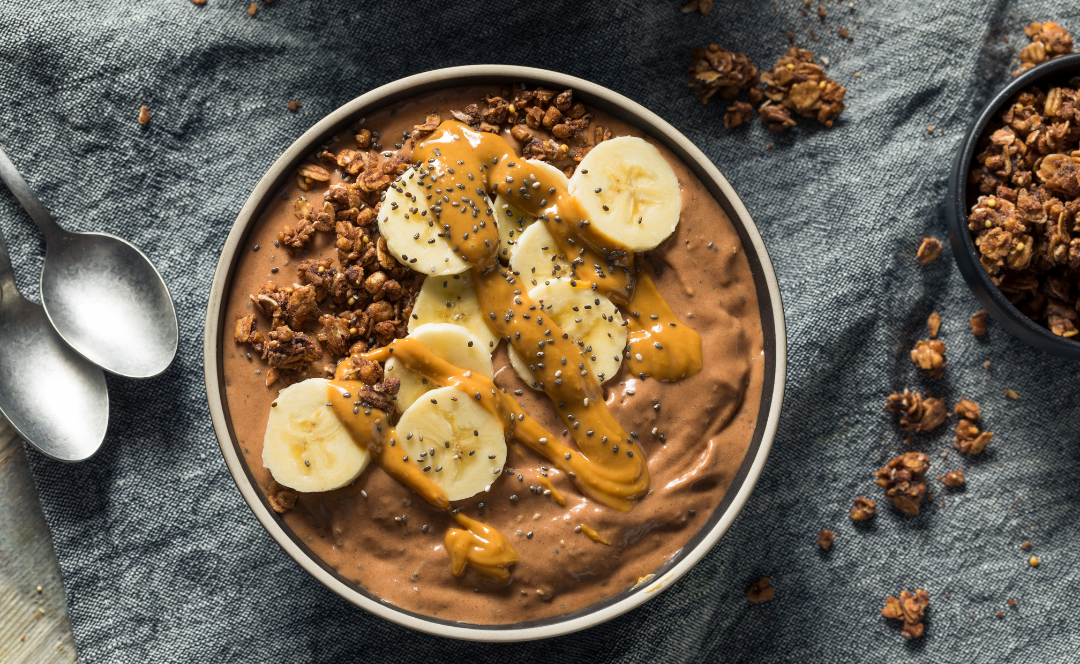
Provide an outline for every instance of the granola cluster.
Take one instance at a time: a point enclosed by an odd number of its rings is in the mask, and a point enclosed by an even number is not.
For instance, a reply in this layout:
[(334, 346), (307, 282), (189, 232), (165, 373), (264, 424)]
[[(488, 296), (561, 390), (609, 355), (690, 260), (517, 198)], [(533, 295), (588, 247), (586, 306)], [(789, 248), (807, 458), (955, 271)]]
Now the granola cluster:
[(1000, 116), (1002, 125), (984, 137), (970, 174), (970, 181), (980, 194), (967, 220), (984, 268), (1004, 295), (1026, 315), (1043, 324), (1059, 336), (1072, 337), (1080, 331), (1080, 318), (1077, 311), (1080, 274), (1080, 99), (1080, 78), (1073, 78), (1069, 87), (1056, 87), (1046, 91), (1034, 87), (1019, 94)]
[(921, 502), (927, 491), (925, 475), (930, 466), (928, 456), (920, 452), (909, 452), (893, 459), (875, 473), (876, 483), (885, 489), (885, 494), (898, 510), (910, 515), (918, 514)]
[(924, 630), (923, 620), (925, 613), (929, 606), (929, 600), (928, 593), (922, 589), (917, 589), (914, 594), (906, 590), (901, 592), (899, 599), (891, 596), (886, 599), (885, 607), (880, 611), (885, 618), (902, 620), (904, 624), (902, 635), (907, 638), (918, 638), (923, 634)]
[(944, 374), (947, 362), (945, 356), (945, 344), (941, 340), (935, 339), (917, 341), (910, 354), (912, 360), (929, 378), (941, 378)]
[(815, 118), (829, 128), (844, 109), (843, 101), (846, 90), (840, 83), (826, 76), (822, 67), (814, 63), (814, 57), (811, 51), (793, 46), (783, 55), (772, 69), (759, 75), (757, 69), (745, 54), (732, 52), (716, 44), (692, 49), (689, 69), (688, 84), (693, 94), (704, 104), (717, 92), (724, 99), (733, 100), (741, 93), (745, 93), (750, 101), (732, 101), (724, 116), (724, 127), (735, 127), (748, 120), (756, 108), (760, 119), (775, 133), (781, 133), (797, 124), (792, 114)]
[(1048, 21), (1043, 23), (1035, 22), (1024, 28), (1025, 35), (1033, 42), (1023, 49), (1019, 56), (1021, 64), (1020, 69), (1012, 74), (1016, 76), (1049, 59), (1072, 53), (1072, 36), (1061, 26), (1056, 23)]
[(860, 496), (859, 496), (853, 500), (853, 506), (850, 511), (850, 518), (854, 521), (866, 521), (873, 518), (876, 513), (876, 501)]
[(992, 439), (993, 433), (986, 431), (980, 431), (975, 422), (981, 420), (981, 410), (977, 403), (967, 399), (961, 399), (954, 408), (954, 412), (962, 417), (955, 430), (956, 436), (954, 443), (954, 447), (963, 454), (970, 455), (981, 453)]
[(943, 399), (928, 397), (924, 398), (920, 393), (905, 389), (904, 392), (891, 394), (888, 398), (886, 405), (887, 410), (900, 415), (899, 426), (903, 432), (908, 433), (928, 432), (940, 425), (948, 416), (947, 408)]

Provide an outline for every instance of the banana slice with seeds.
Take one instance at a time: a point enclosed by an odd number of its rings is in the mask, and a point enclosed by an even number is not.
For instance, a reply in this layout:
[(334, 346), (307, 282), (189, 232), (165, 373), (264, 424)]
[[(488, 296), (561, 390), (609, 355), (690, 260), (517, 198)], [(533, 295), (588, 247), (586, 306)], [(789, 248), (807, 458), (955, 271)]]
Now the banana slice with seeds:
[[(588, 371), (601, 383), (614, 377), (621, 366), (627, 335), (621, 314), (612, 302), (605, 296), (592, 290), (592, 284), (566, 279), (551, 279), (531, 289), (529, 295), (579, 347), (581, 355), (567, 360), (564, 371)], [(535, 390), (540, 388), (532, 375), (537, 359), (523, 357), (510, 346), (508, 352), (511, 363), (518, 375)]]
[(391, 253), (398, 261), (414, 270), (430, 275), (459, 274), (469, 269), (469, 264), (453, 252), (448, 240), (429, 209), (428, 194), (421, 172), (411, 166), (403, 175), (392, 183), (380, 208), (377, 220), (380, 233), (385, 240)]
[(402, 415), (396, 427), (397, 444), (413, 463), (444, 490), (451, 501), (463, 500), (487, 490), (502, 472), (507, 452), (502, 425), (498, 418), (482, 406), (471, 396), (454, 387), (443, 387), (427, 393), (408, 408)]
[(362, 473), (370, 461), (370, 453), (354, 441), (329, 404), (328, 380), (313, 378), (292, 385), (280, 391), (268, 418), (262, 455), (264, 464), (278, 483), (301, 492), (317, 492), (328, 491), (348, 485)]
[[(421, 343), (436, 356), (464, 370), (473, 372), (490, 379), (494, 376), (490, 353), (481, 340), (462, 326), (446, 323), (428, 323), (417, 327), (408, 335)], [(385, 363), (385, 372), (388, 377), (397, 377), (402, 382), (395, 398), (399, 410), (403, 411), (435, 387), (420, 375), (407, 369), (397, 358), (392, 357)]]
[(490, 353), (496, 347), (498, 340), (488, 326), (480, 309), (477, 295), (469, 274), (454, 274), (456, 275), (430, 276), (425, 280), (417, 297), (408, 325), (410, 334), (422, 325), (430, 323), (449, 323), (464, 327), (481, 341), (483, 347)]
[(674, 232), (680, 217), (682, 196), (678, 179), (671, 166), (656, 147), (638, 137), (620, 137), (598, 143), (582, 160), (570, 182), (569, 191), (587, 212), (591, 226), (634, 251), (653, 249)]
[(511, 269), (523, 279), (534, 280), (541, 280), (570, 275), (570, 266), (564, 255), (560, 254), (554, 238), (543, 223), (534, 223), (526, 228), (520, 236), (510, 261)]
[(549, 177), (556, 183), (565, 189), (569, 189), (569, 180), (561, 170), (549, 163), (533, 159), (529, 159), (525, 162), (538, 168), (541, 172)]
[(528, 227), (536, 222), (537, 218), (528, 214), (510, 202), (501, 195), (496, 195), (494, 207), (496, 215), (500, 241), (499, 258), (506, 261), (511, 260), (521, 236)]

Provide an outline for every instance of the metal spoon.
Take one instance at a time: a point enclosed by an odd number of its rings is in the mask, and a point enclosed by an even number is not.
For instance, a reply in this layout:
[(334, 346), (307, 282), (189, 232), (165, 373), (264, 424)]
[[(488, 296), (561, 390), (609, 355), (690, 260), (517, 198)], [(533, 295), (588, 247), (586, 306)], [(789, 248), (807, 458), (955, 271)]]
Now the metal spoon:
[(17, 291), (4, 239), (0, 233), (0, 411), (22, 437), (48, 456), (65, 461), (79, 461), (91, 457), (101, 445), (107, 428), (109, 403), (106, 383), (103, 371), (70, 348), (50, 324), (42, 307), (23, 299)]
[(103, 233), (71, 233), (59, 227), (2, 150), (0, 148), (0, 176), (40, 228), (47, 241), (46, 259), (41, 278), (41, 300), (49, 320), (62, 338), (83, 356), (111, 373), (132, 378), (152, 377), (163, 372), (175, 358), (178, 342), (178, 323), (174, 307), (167, 288), (159, 273), (140, 251), (121, 239)]

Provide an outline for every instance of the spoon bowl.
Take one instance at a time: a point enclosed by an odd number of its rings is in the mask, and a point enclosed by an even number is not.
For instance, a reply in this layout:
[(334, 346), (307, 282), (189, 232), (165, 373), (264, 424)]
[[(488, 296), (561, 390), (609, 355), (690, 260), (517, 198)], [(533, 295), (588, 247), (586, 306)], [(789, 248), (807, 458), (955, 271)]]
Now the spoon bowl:
[(102, 370), (70, 348), (53, 328), (42, 307), (23, 299), (16, 290), (4, 242), (0, 235), (0, 371), (0, 413), (8, 419), (20, 436), (48, 456), (65, 461), (79, 461), (89, 458), (98, 450), (104, 438), (108, 422), (109, 402), (106, 382)]
[(135, 247), (111, 235), (96, 233), (73, 233), (62, 231), (48, 241), (45, 263), (41, 278), (41, 298), (46, 314), (60, 336), (83, 356), (112, 373), (131, 378), (144, 378), (160, 374), (171, 364), (178, 346), (178, 324), (172, 301), (164, 282), (146, 257)]

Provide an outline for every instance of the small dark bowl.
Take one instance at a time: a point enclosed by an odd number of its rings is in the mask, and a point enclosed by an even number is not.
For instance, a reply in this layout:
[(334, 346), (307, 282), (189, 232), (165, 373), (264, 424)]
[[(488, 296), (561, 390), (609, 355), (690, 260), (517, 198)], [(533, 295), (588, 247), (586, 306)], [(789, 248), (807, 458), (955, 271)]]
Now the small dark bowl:
[(984, 131), (1000, 114), (1004, 106), (1024, 89), (1032, 86), (1047, 87), (1066, 84), (1071, 77), (1080, 76), (1080, 53), (1059, 57), (1025, 72), (997, 94), (984, 108), (966, 133), (957, 154), (949, 177), (946, 216), (950, 244), (959, 268), (968, 285), (992, 318), (1013, 335), (1036, 348), (1050, 353), (1080, 360), (1080, 341), (1058, 336), (1017, 309), (992, 282), (982, 265), (967, 224), (968, 213), (978, 196), (968, 191), (968, 177), (974, 155)]

